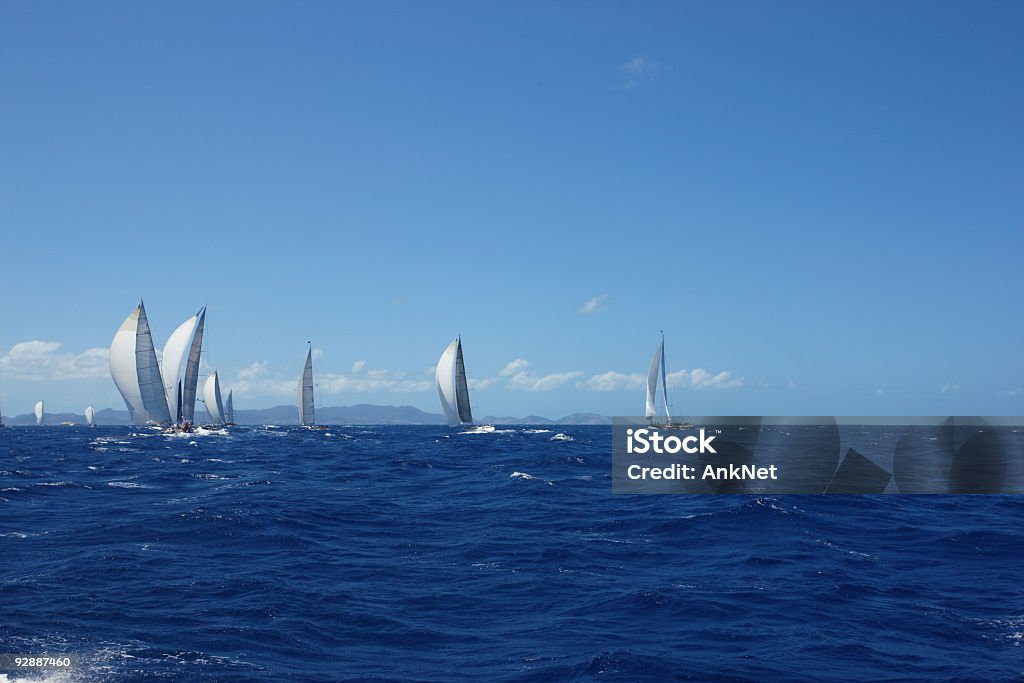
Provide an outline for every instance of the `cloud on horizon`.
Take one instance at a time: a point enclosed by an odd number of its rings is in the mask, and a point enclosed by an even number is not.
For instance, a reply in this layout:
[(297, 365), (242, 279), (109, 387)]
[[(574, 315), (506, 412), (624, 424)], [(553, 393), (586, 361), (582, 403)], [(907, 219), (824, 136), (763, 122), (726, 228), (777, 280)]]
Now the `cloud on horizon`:
[(109, 376), (109, 350), (101, 347), (88, 349), (80, 353), (61, 352), (62, 344), (58, 342), (34, 340), (15, 344), (8, 352), (0, 356), (0, 373), (7, 378), (22, 381), (38, 381), (76, 379), (89, 379)]
[[(670, 388), (721, 389), (726, 389), (742, 387), (746, 381), (742, 378), (734, 378), (730, 371), (723, 371), (716, 374), (699, 368), (690, 371), (682, 370), (666, 374), (666, 382)], [(576, 383), (577, 388), (589, 391), (605, 392), (640, 389), (645, 385), (646, 376), (639, 373), (621, 373), (613, 371), (593, 375), (587, 379)]]
[[(412, 393), (425, 391), (433, 387), (433, 381), (412, 376), (402, 371), (394, 371), (383, 369), (374, 369), (364, 372), (365, 361), (357, 361), (353, 366), (353, 374), (329, 373), (314, 373), (314, 379), (317, 389), (325, 394), (389, 392)], [(271, 371), (267, 362), (257, 361), (239, 371), (233, 382), (223, 382), (224, 390), (234, 390), (236, 396), (248, 398), (258, 396), (295, 396), (297, 389), (298, 377), (285, 377)]]
[(529, 362), (521, 358), (517, 358), (510, 362), (499, 372), (499, 377), (508, 377), (507, 388), (514, 390), (532, 392), (550, 391), (557, 388), (574, 379), (583, 375), (583, 371), (573, 371), (538, 375), (528, 371)]

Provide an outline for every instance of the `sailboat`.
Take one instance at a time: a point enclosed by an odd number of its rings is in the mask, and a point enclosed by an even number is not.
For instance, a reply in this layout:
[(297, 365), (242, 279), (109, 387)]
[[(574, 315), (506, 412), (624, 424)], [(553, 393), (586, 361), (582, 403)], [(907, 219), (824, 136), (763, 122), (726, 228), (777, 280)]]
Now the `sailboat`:
[[(205, 322), (206, 306), (180, 325), (172, 334), (165, 345), (162, 356), (163, 366), (162, 370), (163, 386), (169, 412), (175, 424), (185, 431), (189, 431), (194, 421), (194, 413), (198, 382), (201, 351)], [(182, 364), (184, 360), (185, 366), (182, 374)]]
[(234, 414), (233, 405), (233, 390), (229, 390), (227, 398), (224, 404), (224, 417), (226, 425), (236, 425)]
[(645, 397), (645, 417), (655, 426), (654, 420), (657, 414), (656, 397), (659, 375), (661, 380), (665, 414), (665, 422), (656, 426), (667, 429), (689, 429), (695, 426), (690, 422), (679, 423), (672, 423), (667, 392), (667, 373), (665, 361), (664, 334), (662, 334), (661, 340), (657, 348), (648, 373)]
[(326, 426), (317, 426), (315, 419), (314, 389), (312, 363), (312, 352), (310, 343), (303, 372), (298, 381), (298, 413), (300, 425), (312, 429), (326, 429)]
[(127, 406), (133, 423), (163, 426), (170, 424), (172, 420), (165, 392), (159, 364), (143, 302), (140, 303), (122, 324), (115, 335), (110, 348), (109, 361), (112, 377)]
[(436, 366), (436, 383), (441, 404), (450, 426), (471, 425), (473, 421), (468, 391), (468, 385), (461, 342), (461, 337), (456, 337), (443, 352)]
[(34, 413), (36, 421), (37, 426), (43, 426), (44, 422), (45, 413), (44, 412), (44, 403), (42, 399), (36, 402), (34, 409)]
[(218, 375), (214, 370), (208, 377), (204, 386), (204, 400), (208, 414), (213, 425), (223, 425), (225, 421), (224, 416), (224, 409), (221, 394)]
[(95, 414), (93, 406), (89, 405), (85, 410), (84, 415), (86, 422), (89, 427), (95, 427)]

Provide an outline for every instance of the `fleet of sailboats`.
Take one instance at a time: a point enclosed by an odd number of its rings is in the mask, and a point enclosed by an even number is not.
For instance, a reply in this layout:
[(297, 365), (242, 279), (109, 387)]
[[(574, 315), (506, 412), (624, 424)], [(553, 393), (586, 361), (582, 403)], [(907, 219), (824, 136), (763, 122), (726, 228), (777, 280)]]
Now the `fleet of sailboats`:
[[(175, 329), (168, 339), (159, 361), (144, 305), (141, 301), (116, 332), (110, 349), (109, 358), (112, 377), (127, 406), (133, 423), (189, 431), (194, 423), (206, 313), (205, 306)], [(217, 373), (213, 371), (207, 379), (204, 389), (204, 402), (214, 424), (224, 424), (225, 416)]]
[[(133, 423), (189, 431), (194, 421), (206, 314), (205, 305), (173, 331), (158, 358), (144, 304), (142, 300), (116, 331), (108, 353), (111, 376), (125, 403)], [(456, 336), (441, 354), (435, 369), (435, 380), (441, 406), (449, 426), (472, 425), (473, 421), (461, 336)], [(658, 426), (670, 428), (691, 428), (691, 423), (673, 423), (668, 395), (664, 333), (662, 335), (648, 370), (645, 394), (645, 416), (653, 425), (658, 416), (657, 395), (660, 382), (664, 409), (664, 422)], [(208, 375), (203, 387), (202, 398), (211, 422), (218, 426), (235, 424), (232, 390), (223, 401), (218, 372), (214, 370)], [(309, 342), (304, 367), (298, 382), (298, 416), (300, 425), (316, 429), (312, 348)], [(41, 399), (35, 404), (34, 411), (37, 425), (44, 425), (44, 404)], [(95, 426), (95, 410), (90, 404), (85, 410), (85, 420), (90, 427)]]

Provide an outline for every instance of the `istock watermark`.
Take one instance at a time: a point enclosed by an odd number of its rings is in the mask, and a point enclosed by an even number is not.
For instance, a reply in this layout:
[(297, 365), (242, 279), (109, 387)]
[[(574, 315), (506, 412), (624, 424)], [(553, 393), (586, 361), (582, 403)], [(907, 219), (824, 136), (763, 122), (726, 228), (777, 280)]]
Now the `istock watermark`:
[(1024, 417), (729, 417), (682, 417), (670, 424), (657, 424), (636, 416), (613, 418), (612, 484), (614, 493), (769, 494), (804, 493), (854, 494), (909, 493), (997, 494), (1024, 493)]

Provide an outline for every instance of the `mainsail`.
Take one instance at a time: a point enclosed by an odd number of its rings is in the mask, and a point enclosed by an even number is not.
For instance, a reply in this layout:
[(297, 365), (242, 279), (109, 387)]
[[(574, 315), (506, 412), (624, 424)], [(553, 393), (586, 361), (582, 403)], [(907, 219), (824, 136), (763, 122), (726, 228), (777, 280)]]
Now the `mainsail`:
[(84, 415), (87, 423), (90, 427), (95, 426), (95, 413), (92, 404), (85, 409)]
[(648, 372), (645, 400), (645, 416), (650, 420), (657, 414), (656, 403), (656, 396), (659, 374), (661, 379), (666, 419), (671, 422), (667, 392), (667, 383), (664, 346), (664, 335), (662, 337)]
[(197, 315), (197, 323), (189, 351), (181, 388), (182, 402), (182, 421), (194, 422), (194, 414), (198, 382), (201, 348), (205, 323), (205, 317), (206, 307), (204, 306)]
[(464, 423), (472, 423), (473, 421), (469, 398), (468, 385), (464, 362), (461, 340), (459, 338), (456, 358), (455, 377), (456, 399), (458, 412), (460, 420)]
[(435, 376), (439, 398), (449, 424), (453, 426), (463, 423), (472, 423), (472, 417), (468, 392), (468, 386), (461, 344), (461, 338), (457, 337), (448, 345), (437, 363)]
[(182, 367), (186, 352), (190, 347), (199, 318), (198, 314), (189, 318), (176, 329), (168, 339), (164, 347), (162, 357), (162, 376), (166, 398), (170, 415), (176, 418), (183, 412), (180, 402), (182, 398), (179, 394), (179, 383)]
[(224, 405), (225, 412), (224, 414), (225, 422), (229, 424), (234, 424), (235, 422), (233, 407), (233, 390), (229, 390), (228, 396)]
[(204, 399), (207, 411), (213, 424), (220, 424), (224, 423), (224, 410), (222, 401), (218, 376), (215, 370), (208, 377), (204, 386)]
[(42, 426), (44, 421), (44, 403), (42, 400), (38, 400), (34, 407), (34, 413), (37, 425)]
[(298, 383), (298, 398), (299, 424), (305, 426), (310, 426), (315, 425), (315, 414), (312, 365), (312, 353), (311, 348), (308, 351), (303, 372)]
[(151, 334), (143, 303), (141, 302), (123, 323), (115, 335), (110, 349), (109, 360), (112, 377), (128, 408), (133, 422), (164, 424), (170, 423), (171, 417)]

